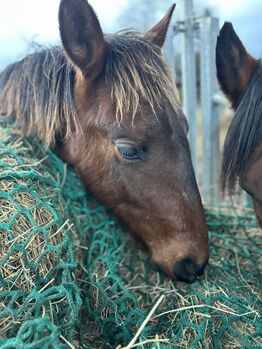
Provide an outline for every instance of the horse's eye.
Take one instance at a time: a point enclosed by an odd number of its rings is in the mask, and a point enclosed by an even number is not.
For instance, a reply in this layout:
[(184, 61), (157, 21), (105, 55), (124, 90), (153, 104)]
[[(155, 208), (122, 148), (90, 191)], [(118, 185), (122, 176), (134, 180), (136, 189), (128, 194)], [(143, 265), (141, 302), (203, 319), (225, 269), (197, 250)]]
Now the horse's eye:
[(122, 145), (117, 147), (118, 153), (124, 158), (130, 160), (134, 160), (141, 159), (141, 152), (138, 148), (133, 146), (127, 145), (126, 146)]
[(135, 142), (125, 140), (125, 142), (124, 143), (122, 139), (117, 141), (116, 142), (116, 148), (120, 156), (128, 160), (138, 160), (143, 159), (143, 150), (136, 144), (133, 143)]

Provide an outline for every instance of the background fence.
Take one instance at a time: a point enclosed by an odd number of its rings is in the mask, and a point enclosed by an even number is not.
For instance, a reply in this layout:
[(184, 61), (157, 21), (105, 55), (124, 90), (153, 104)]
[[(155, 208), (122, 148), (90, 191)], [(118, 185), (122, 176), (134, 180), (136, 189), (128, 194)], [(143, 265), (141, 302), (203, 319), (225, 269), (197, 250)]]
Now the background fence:
[[(204, 201), (208, 204), (212, 204), (219, 201), (219, 180), (220, 158), (220, 147), (219, 140), (220, 134), (219, 103), (224, 100), (220, 96), (216, 78), (215, 61), (215, 48), (217, 35), (219, 31), (219, 19), (213, 17), (209, 14), (199, 17), (194, 17), (193, 4), (193, 0), (184, 0), (181, 4), (182, 8), (180, 20), (175, 23), (169, 34), (167, 49), (169, 58), (174, 62), (175, 52), (173, 42), (175, 36), (179, 35), (181, 38), (181, 50), (182, 94), (183, 108), (189, 123), (189, 140), (193, 163), (200, 186)], [(196, 60), (196, 52), (199, 56), (200, 70), (199, 87), (197, 83)], [(202, 140), (202, 145), (199, 141), (200, 136)], [(202, 125), (202, 130), (198, 125)]]

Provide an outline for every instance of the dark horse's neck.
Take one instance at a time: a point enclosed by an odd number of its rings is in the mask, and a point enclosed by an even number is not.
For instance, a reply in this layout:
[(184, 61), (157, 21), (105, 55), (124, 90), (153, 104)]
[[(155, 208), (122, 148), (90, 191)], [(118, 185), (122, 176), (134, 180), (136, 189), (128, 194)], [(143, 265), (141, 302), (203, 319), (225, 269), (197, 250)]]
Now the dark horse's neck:
[(73, 89), (74, 81), (74, 72), (65, 57), (63, 51), (60, 47), (55, 47), (44, 49), (28, 56), (19, 62), (10, 65), (0, 74), (0, 113), (9, 117), (14, 117), (26, 135), (33, 130), (44, 141), (47, 146), (54, 144), (57, 137), (64, 137), (74, 117)]

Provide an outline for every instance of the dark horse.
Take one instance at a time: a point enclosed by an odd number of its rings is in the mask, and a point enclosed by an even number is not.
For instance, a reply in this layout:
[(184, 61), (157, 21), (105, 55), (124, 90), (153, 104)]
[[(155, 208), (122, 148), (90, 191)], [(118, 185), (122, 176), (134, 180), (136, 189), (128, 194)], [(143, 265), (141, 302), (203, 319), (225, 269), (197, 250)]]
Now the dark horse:
[(256, 215), (261, 226), (262, 226), (262, 65), (261, 61), (254, 58), (248, 53), (235, 32), (231, 23), (224, 23), (217, 40), (216, 53), (217, 76), (222, 90), (231, 102), (235, 112), (235, 114), (226, 137), (223, 154), (222, 171), (222, 186), (224, 191), (228, 190), (230, 194), (233, 194), (238, 180), (240, 185), (252, 198)]
[(104, 35), (94, 11), (86, 0), (61, 0), (59, 12), (59, 21), (62, 46), (41, 50), (6, 68), (0, 76), (0, 111), (8, 117), (13, 116), (25, 133), (34, 132), (49, 146), (53, 146), (63, 159), (75, 167), (87, 189), (93, 193), (95, 197), (115, 212), (146, 245), (155, 263), (167, 274), (176, 279), (191, 282), (202, 273), (208, 259), (208, 238), (203, 209), (192, 165), (187, 136), (187, 123), (182, 111), (161, 50), (164, 43), (169, 23), (175, 6), (172, 6), (164, 18), (144, 35), (129, 31), (123, 31), (113, 35)]

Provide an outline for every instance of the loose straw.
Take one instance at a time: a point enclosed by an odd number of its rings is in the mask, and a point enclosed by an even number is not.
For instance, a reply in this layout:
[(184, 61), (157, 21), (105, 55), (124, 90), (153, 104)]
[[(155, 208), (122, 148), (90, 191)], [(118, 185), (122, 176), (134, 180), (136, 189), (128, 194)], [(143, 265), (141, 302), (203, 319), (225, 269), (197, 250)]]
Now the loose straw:
[(118, 347), (115, 349), (131, 349), (140, 335), (144, 328), (147, 324), (158, 307), (163, 300), (164, 299), (164, 295), (162, 295), (158, 300), (149, 313), (143, 322), (133, 338), (126, 347)]

